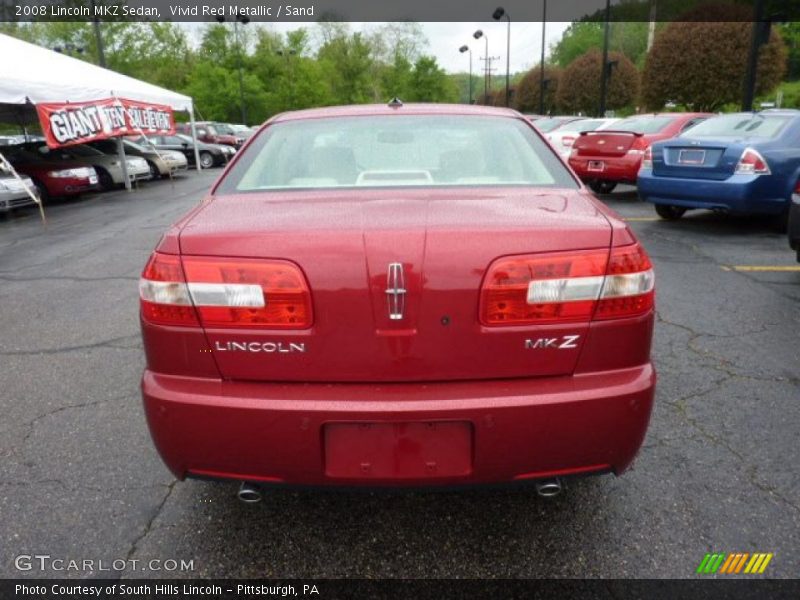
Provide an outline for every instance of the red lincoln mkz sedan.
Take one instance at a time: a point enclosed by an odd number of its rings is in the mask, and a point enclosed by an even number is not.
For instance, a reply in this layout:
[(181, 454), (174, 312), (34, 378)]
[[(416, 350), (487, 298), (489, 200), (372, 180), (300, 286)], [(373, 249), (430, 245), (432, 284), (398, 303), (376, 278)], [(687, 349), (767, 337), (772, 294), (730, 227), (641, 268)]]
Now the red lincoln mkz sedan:
[(587, 191), (525, 118), (512, 110), (469, 106), (393, 104), (317, 109), (283, 114), (270, 120), (235, 158), (202, 203), (167, 231), (144, 269), (140, 285), (142, 331), (148, 364), (141, 383), (148, 423), (160, 455), (176, 476), (241, 480), (240, 498), (257, 501), (263, 483), (333, 486), (430, 486), (536, 481), (542, 495), (559, 492), (561, 476), (625, 471), (643, 442), (652, 407), (655, 379), (650, 353), (654, 316), (654, 276), (648, 255), (623, 221)]

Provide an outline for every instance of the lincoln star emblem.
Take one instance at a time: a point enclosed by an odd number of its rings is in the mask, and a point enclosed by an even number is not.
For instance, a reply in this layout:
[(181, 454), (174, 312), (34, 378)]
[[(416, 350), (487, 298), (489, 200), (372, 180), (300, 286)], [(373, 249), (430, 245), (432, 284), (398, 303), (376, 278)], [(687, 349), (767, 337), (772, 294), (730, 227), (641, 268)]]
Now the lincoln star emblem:
[(390, 263), (387, 274), (387, 287), (385, 291), (388, 304), (388, 312), (390, 320), (400, 320), (404, 318), (405, 298), (406, 291), (404, 282), (403, 263)]
[(605, 144), (605, 140), (598, 140), (598, 145), (600, 145)]

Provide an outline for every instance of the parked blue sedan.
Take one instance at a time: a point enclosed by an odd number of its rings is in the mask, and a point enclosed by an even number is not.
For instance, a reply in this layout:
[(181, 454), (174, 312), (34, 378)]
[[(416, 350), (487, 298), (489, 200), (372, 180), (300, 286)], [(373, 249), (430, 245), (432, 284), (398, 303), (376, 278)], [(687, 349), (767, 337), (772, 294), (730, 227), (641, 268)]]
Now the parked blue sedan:
[(702, 122), (675, 138), (655, 143), (646, 150), (637, 182), (639, 195), (643, 200), (654, 203), (657, 214), (667, 220), (679, 219), (688, 209), (707, 209), (729, 213), (773, 215), (777, 224), (785, 228), (792, 194), (800, 178), (800, 110), (771, 109), (759, 112), (721, 115)]

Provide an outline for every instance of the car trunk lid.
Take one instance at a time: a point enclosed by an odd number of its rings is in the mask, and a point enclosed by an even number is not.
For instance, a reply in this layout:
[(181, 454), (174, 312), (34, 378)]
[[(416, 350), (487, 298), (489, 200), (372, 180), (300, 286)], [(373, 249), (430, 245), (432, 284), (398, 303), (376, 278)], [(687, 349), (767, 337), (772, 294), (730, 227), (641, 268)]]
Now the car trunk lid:
[(491, 261), (502, 256), (588, 249), (609, 249), (612, 227), (587, 194), (575, 190), (485, 189), (370, 190), (367, 200), (364, 191), (326, 191), (235, 195), (216, 198), (197, 212), (180, 233), (182, 255), (293, 261), (305, 273), (313, 300), (314, 326), (306, 330), (205, 329), (210, 348), (224, 378), (262, 381), (429, 381), (565, 375), (573, 372), (589, 323), (553, 323), (539, 326), (485, 327), (477, 320), (482, 278)]

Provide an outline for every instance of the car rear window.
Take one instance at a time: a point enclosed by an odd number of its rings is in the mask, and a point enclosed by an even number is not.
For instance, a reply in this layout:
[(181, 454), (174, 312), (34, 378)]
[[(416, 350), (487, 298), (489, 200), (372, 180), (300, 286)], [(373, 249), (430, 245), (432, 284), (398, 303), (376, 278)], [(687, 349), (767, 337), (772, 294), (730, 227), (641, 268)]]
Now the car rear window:
[(609, 128), (610, 131), (622, 131), (646, 134), (659, 133), (673, 121), (675, 117), (667, 116), (640, 116), (624, 119)]
[(577, 183), (554, 153), (526, 123), (516, 118), (472, 116), (389, 115), (306, 119), (275, 123), (264, 130), (239, 158), (217, 189), (218, 194), (306, 188), (409, 187), (468, 186), (504, 186), (511, 185), (576, 188)]
[(751, 114), (726, 115), (711, 118), (697, 125), (685, 133), (681, 137), (732, 138), (774, 138), (778, 136), (792, 117), (784, 115), (761, 115)]
[(572, 121), (568, 118), (551, 117), (553, 118), (546, 118), (538, 119), (534, 122), (536, 127), (541, 131), (545, 133), (552, 131), (562, 125), (563, 123)]

